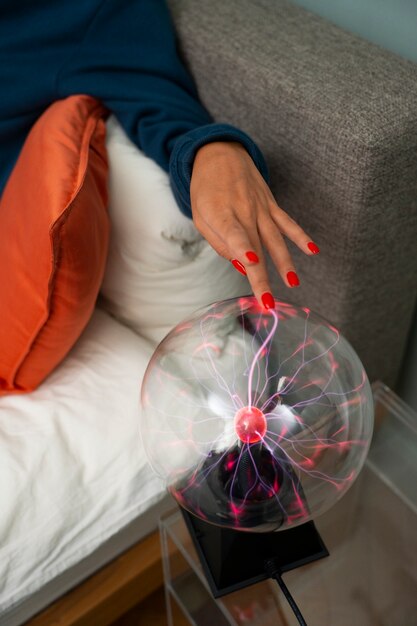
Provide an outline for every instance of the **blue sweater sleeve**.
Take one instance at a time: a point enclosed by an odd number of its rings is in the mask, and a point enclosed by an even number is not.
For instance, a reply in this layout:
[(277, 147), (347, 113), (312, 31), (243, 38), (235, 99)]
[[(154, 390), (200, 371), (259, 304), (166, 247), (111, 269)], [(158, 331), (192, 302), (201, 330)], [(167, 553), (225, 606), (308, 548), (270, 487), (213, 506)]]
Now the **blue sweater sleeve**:
[(216, 124), (199, 101), (196, 88), (191, 77), (181, 62), (177, 52), (174, 31), (169, 12), (164, 0), (102, 0), (87, 31), (82, 37), (73, 55), (66, 62), (57, 76), (57, 91), (60, 98), (79, 92), (99, 98), (114, 113), (133, 142), (170, 174), (171, 185), (181, 211), (191, 218), (190, 184), (193, 161), (197, 150), (204, 144), (214, 141), (238, 141), (245, 146), (263, 176), (267, 179), (267, 169), (262, 153), (248, 135), (228, 124)]

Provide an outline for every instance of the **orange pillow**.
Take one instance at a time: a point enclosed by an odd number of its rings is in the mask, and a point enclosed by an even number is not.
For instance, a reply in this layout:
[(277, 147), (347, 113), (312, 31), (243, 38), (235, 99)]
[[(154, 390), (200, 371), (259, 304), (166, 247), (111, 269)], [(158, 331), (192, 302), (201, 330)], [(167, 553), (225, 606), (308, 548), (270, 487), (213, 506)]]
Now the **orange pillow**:
[(66, 355), (82, 332), (92, 313), (104, 272), (109, 238), (109, 221), (107, 211), (107, 163), (105, 143), (105, 108), (93, 98), (80, 95), (61, 100), (50, 106), (31, 129), (7, 184), (0, 202), (0, 395), (13, 392), (26, 392), (35, 389)]

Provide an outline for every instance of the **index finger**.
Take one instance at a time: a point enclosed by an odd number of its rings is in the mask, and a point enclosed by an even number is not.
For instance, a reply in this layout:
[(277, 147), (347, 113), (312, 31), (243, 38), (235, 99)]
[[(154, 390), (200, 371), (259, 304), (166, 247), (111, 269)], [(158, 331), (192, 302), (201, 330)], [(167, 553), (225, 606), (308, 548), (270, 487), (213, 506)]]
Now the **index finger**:
[(224, 235), (228, 248), (233, 256), (232, 258), (240, 262), (244, 267), (250, 284), (254, 294), (260, 305), (267, 309), (274, 308), (275, 302), (272, 294), (262, 246), (255, 226), (249, 233), (238, 222), (231, 227), (228, 230)]

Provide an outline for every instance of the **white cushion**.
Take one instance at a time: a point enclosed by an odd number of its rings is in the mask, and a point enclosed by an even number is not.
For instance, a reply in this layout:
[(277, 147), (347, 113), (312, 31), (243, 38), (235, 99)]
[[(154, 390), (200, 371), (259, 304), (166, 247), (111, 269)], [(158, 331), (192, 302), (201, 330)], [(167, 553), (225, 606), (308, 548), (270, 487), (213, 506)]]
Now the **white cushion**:
[(195, 310), (212, 302), (250, 293), (248, 281), (234, 269), (230, 262), (220, 257), (199, 233), (191, 220), (180, 212), (171, 190), (168, 175), (154, 162), (143, 154), (128, 138), (114, 117), (107, 121), (107, 145), (110, 168), (110, 214), (112, 229), (107, 266), (102, 287), (103, 306), (119, 319), (147, 338), (158, 342), (175, 325)]
[(38, 389), (30, 394), (5, 396), (0, 399), (0, 483), (1, 503), (0, 526), (0, 615), (80, 560), (147, 509), (165, 493), (164, 486), (151, 470), (146, 460), (139, 433), (139, 401), (141, 381), (154, 346), (114, 320), (105, 311), (96, 310), (87, 328), (69, 355)]

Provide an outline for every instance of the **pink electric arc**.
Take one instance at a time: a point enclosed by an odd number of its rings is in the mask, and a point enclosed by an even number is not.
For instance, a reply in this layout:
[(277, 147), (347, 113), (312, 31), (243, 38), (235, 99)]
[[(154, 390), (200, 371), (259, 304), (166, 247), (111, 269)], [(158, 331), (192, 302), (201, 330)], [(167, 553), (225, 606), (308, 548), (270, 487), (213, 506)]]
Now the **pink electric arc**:
[(351, 487), (365, 461), (373, 430), (373, 404), (371, 388), (364, 369), (354, 349), (333, 325), (307, 308), (276, 300), (271, 310), (261, 307), (253, 296), (246, 296), (214, 303), (198, 311), (176, 326), (159, 345), (149, 364), (143, 380), (141, 426), (142, 438), (149, 461), (179, 504), (202, 519), (226, 527), (249, 531), (283, 530), (303, 523), (325, 512)]

